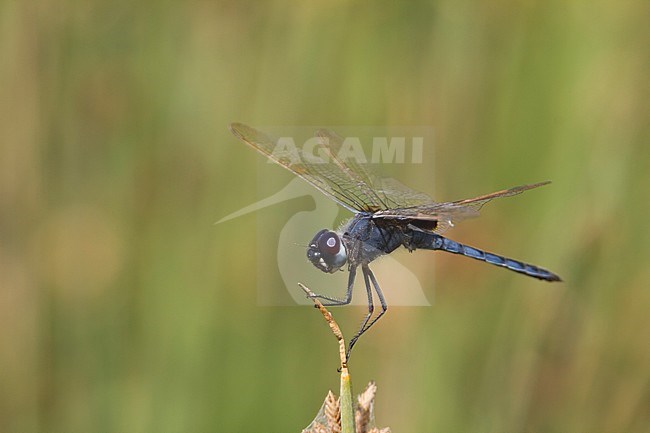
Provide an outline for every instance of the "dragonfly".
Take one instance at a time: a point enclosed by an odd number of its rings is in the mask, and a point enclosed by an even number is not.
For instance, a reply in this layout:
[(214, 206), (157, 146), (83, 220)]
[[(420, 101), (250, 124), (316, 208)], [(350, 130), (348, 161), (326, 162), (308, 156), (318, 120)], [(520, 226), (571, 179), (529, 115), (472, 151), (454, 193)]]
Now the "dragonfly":
[[(316, 152), (306, 152), (295, 146), (279, 146), (277, 142), (261, 131), (240, 123), (231, 123), (230, 130), (238, 139), (310, 184), (326, 196), (354, 214), (337, 230), (321, 229), (307, 246), (307, 258), (316, 268), (328, 274), (347, 269), (349, 273), (345, 298), (315, 294), (310, 295), (319, 299), (325, 307), (351, 304), (357, 271), (361, 270), (368, 300), (368, 309), (359, 329), (349, 343), (346, 355), (348, 360), (355, 344), (388, 310), (387, 304), (379, 284), (369, 265), (373, 261), (402, 247), (411, 252), (418, 250), (438, 250), (467, 257), (507, 269), (526, 276), (549, 282), (558, 282), (562, 279), (555, 273), (540, 267), (457, 242), (440, 234), (464, 219), (478, 216), (482, 206), (493, 199), (512, 196), (550, 183), (549, 181), (519, 186), (468, 199), (446, 202), (436, 202), (429, 196), (406, 186), (394, 179), (377, 175), (368, 166), (353, 159), (339, 157), (345, 140), (330, 129), (321, 129), (315, 132)], [(381, 309), (375, 316), (374, 292), (377, 296)]]

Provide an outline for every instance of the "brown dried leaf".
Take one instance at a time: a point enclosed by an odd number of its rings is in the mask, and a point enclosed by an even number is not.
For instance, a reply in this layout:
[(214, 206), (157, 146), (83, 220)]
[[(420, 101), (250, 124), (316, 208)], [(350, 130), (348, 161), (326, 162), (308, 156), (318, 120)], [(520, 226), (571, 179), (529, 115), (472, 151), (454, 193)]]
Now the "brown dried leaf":
[(324, 413), (327, 420), (328, 427), (329, 427), (332, 433), (340, 433), (341, 429), (340, 408), (340, 398), (336, 398), (332, 392), (333, 391), (329, 391), (324, 403)]
[(335, 396), (331, 391), (329, 391), (318, 413), (310, 425), (301, 432), (304, 433), (341, 433), (340, 414), (340, 399)]
[(377, 388), (375, 383), (371, 381), (366, 388), (357, 398), (358, 403), (355, 412), (355, 427), (357, 433), (367, 433), (374, 422), (374, 412), (373, 414), (374, 399)]
[[(329, 391), (318, 413), (310, 425), (301, 432), (304, 433), (341, 433), (340, 406), (340, 398), (335, 396), (331, 391)], [(357, 404), (355, 410), (355, 425), (356, 433), (391, 433), (389, 428), (378, 429), (374, 424), (374, 400), (377, 388), (375, 382), (370, 382), (362, 393), (357, 396)]]

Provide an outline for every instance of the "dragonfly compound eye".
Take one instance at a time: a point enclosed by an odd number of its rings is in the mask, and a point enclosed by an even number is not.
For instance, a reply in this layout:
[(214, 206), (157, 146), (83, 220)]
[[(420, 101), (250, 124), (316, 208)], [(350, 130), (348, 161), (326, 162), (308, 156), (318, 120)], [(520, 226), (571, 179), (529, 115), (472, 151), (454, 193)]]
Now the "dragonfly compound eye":
[(338, 234), (332, 231), (324, 229), (319, 232), (314, 238), (310, 244), (307, 253), (308, 258), (316, 267), (325, 272), (331, 273), (336, 271), (342, 267), (347, 261), (347, 256), (345, 248)]

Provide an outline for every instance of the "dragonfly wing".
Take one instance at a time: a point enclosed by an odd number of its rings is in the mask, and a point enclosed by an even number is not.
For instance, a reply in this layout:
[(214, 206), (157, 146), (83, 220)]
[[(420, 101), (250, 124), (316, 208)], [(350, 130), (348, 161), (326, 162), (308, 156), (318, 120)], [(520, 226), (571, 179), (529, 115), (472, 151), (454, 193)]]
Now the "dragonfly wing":
[(433, 231), (441, 233), (452, 227), (457, 223), (463, 220), (470, 218), (476, 217), (480, 214), (476, 209), (469, 207), (456, 206), (451, 203), (428, 203), (423, 205), (404, 208), (398, 208), (377, 212), (372, 216), (375, 218), (381, 218), (407, 220), (432, 221), (437, 222)]
[(329, 158), (328, 155), (337, 155), (338, 149), (332, 148), (324, 141), (318, 143), (324, 157), (306, 153), (295, 146), (282, 145), (257, 129), (238, 123), (232, 123), (230, 127), (231, 132), (239, 139), (273, 161), (306, 181), (342, 206), (353, 212), (367, 209), (376, 205), (376, 200), (368, 193), (372, 187), (366, 184), (353, 170), (335, 158)]
[(433, 202), (408, 207), (391, 209), (375, 213), (374, 218), (386, 218), (409, 219), (427, 221), (437, 221), (438, 223), (434, 231), (441, 232), (458, 222), (473, 217), (477, 217), (482, 206), (488, 202), (496, 198), (507, 197), (519, 194), (530, 189), (545, 185), (551, 182), (547, 181), (539, 183), (519, 186), (469, 199), (460, 200), (452, 202), (437, 203)]
[[(282, 144), (256, 129), (239, 123), (233, 123), (229, 126), (235, 136), (281, 166), (310, 183), (324, 194), (352, 212), (364, 211), (373, 212), (380, 210), (387, 210), (393, 207), (402, 207), (432, 201), (428, 196), (409, 189), (411, 200), (404, 200), (406, 188), (404, 185), (398, 193), (396, 189), (397, 181), (380, 177), (367, 168), (367, 164), (358, 161), (353, 155), (346, 157), (345, 140), (331, 130), (321, 129), (315, 132), (316, 146), (310, 154), (293, 145)], [(412, 199), (419, 194), (419, 200)]]
[(393, 209), (397, 208), (414, 207), (422, 205), (435, 203), (433, 199), (426, 194), (410, 188), (393, 178), (381, 178), (377, 183), (378, 191), (390, 205), (389, 208)]
[(504, 190), (473, 198), (451, 202), (455, 205), (476, 207), (479, 209), (485, 204), (495, 198), (507, 197), (517, 195), (525, 191), (549, 184), (550, 180), (538, 183), (518, 186)]
[(391, 207), (385, 196), (381, 194), (379, 186), (382, 179), (367, 168), (367, 164), (359, 162), (356, 157), (351, 157), (343, 159), (341, 156), (345, 141), (343, 138), (331, 130), (323, 128), (316, 131), (315, 135), (318, 139), (319, 148), (338, 169), (345, 174), (353, 183), (356, 194), (362, 196), (365, 203), (369, 206), (364, 210), (375, 211), (381, 209), (388, 209)]
[(412, 206), (434, 202), (430, 196), (410, 188), (404, 185), (395, 179), (376, 175), (368, 166), (368, 164), (360, 163), (354, 158), (350, 158), (342, 161), (336, 157), (344, 143), (344, 139), (334, 132), (328, 129), (320, 129), (316, 132), (316, 136), (323, 140), (323, 144), (327, 145), (327, 151), (332, 151), (336, 153), (331, 157), (344, 170), (349, 172), (349, 176), (355, 180), (363, 191), (366, 196), (370, 197), (373, 203), (378, 210), (385, 210), (402, 207)]

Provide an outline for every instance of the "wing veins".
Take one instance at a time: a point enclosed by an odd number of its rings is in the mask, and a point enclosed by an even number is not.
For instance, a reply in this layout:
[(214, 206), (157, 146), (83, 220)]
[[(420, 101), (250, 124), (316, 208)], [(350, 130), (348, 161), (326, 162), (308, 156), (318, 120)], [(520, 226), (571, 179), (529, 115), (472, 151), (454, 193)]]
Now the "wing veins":
[[(350, 180), (354, 182), (364, 194), (367, 198), (372, 199), (374, 203), (367, 203), (370, 204), (379, 205), (386, 209), (390, 207), (382, 199), (373, 187), (373, 183), (369, 174), (362, 166), (355, 162), (349, 165), (342, 161), (332, 150), (331, 145), (331, 139), (335, 142), (339, 151), (343, 141), (335, 132), (324, 129), (316, 131), (316, 135), (324, 141), (318, 140), (320, 146), (336, 164), (342, 172), (346, 174)], [(351, 170), (350, 165), (354, 165), (357, 170)]]

